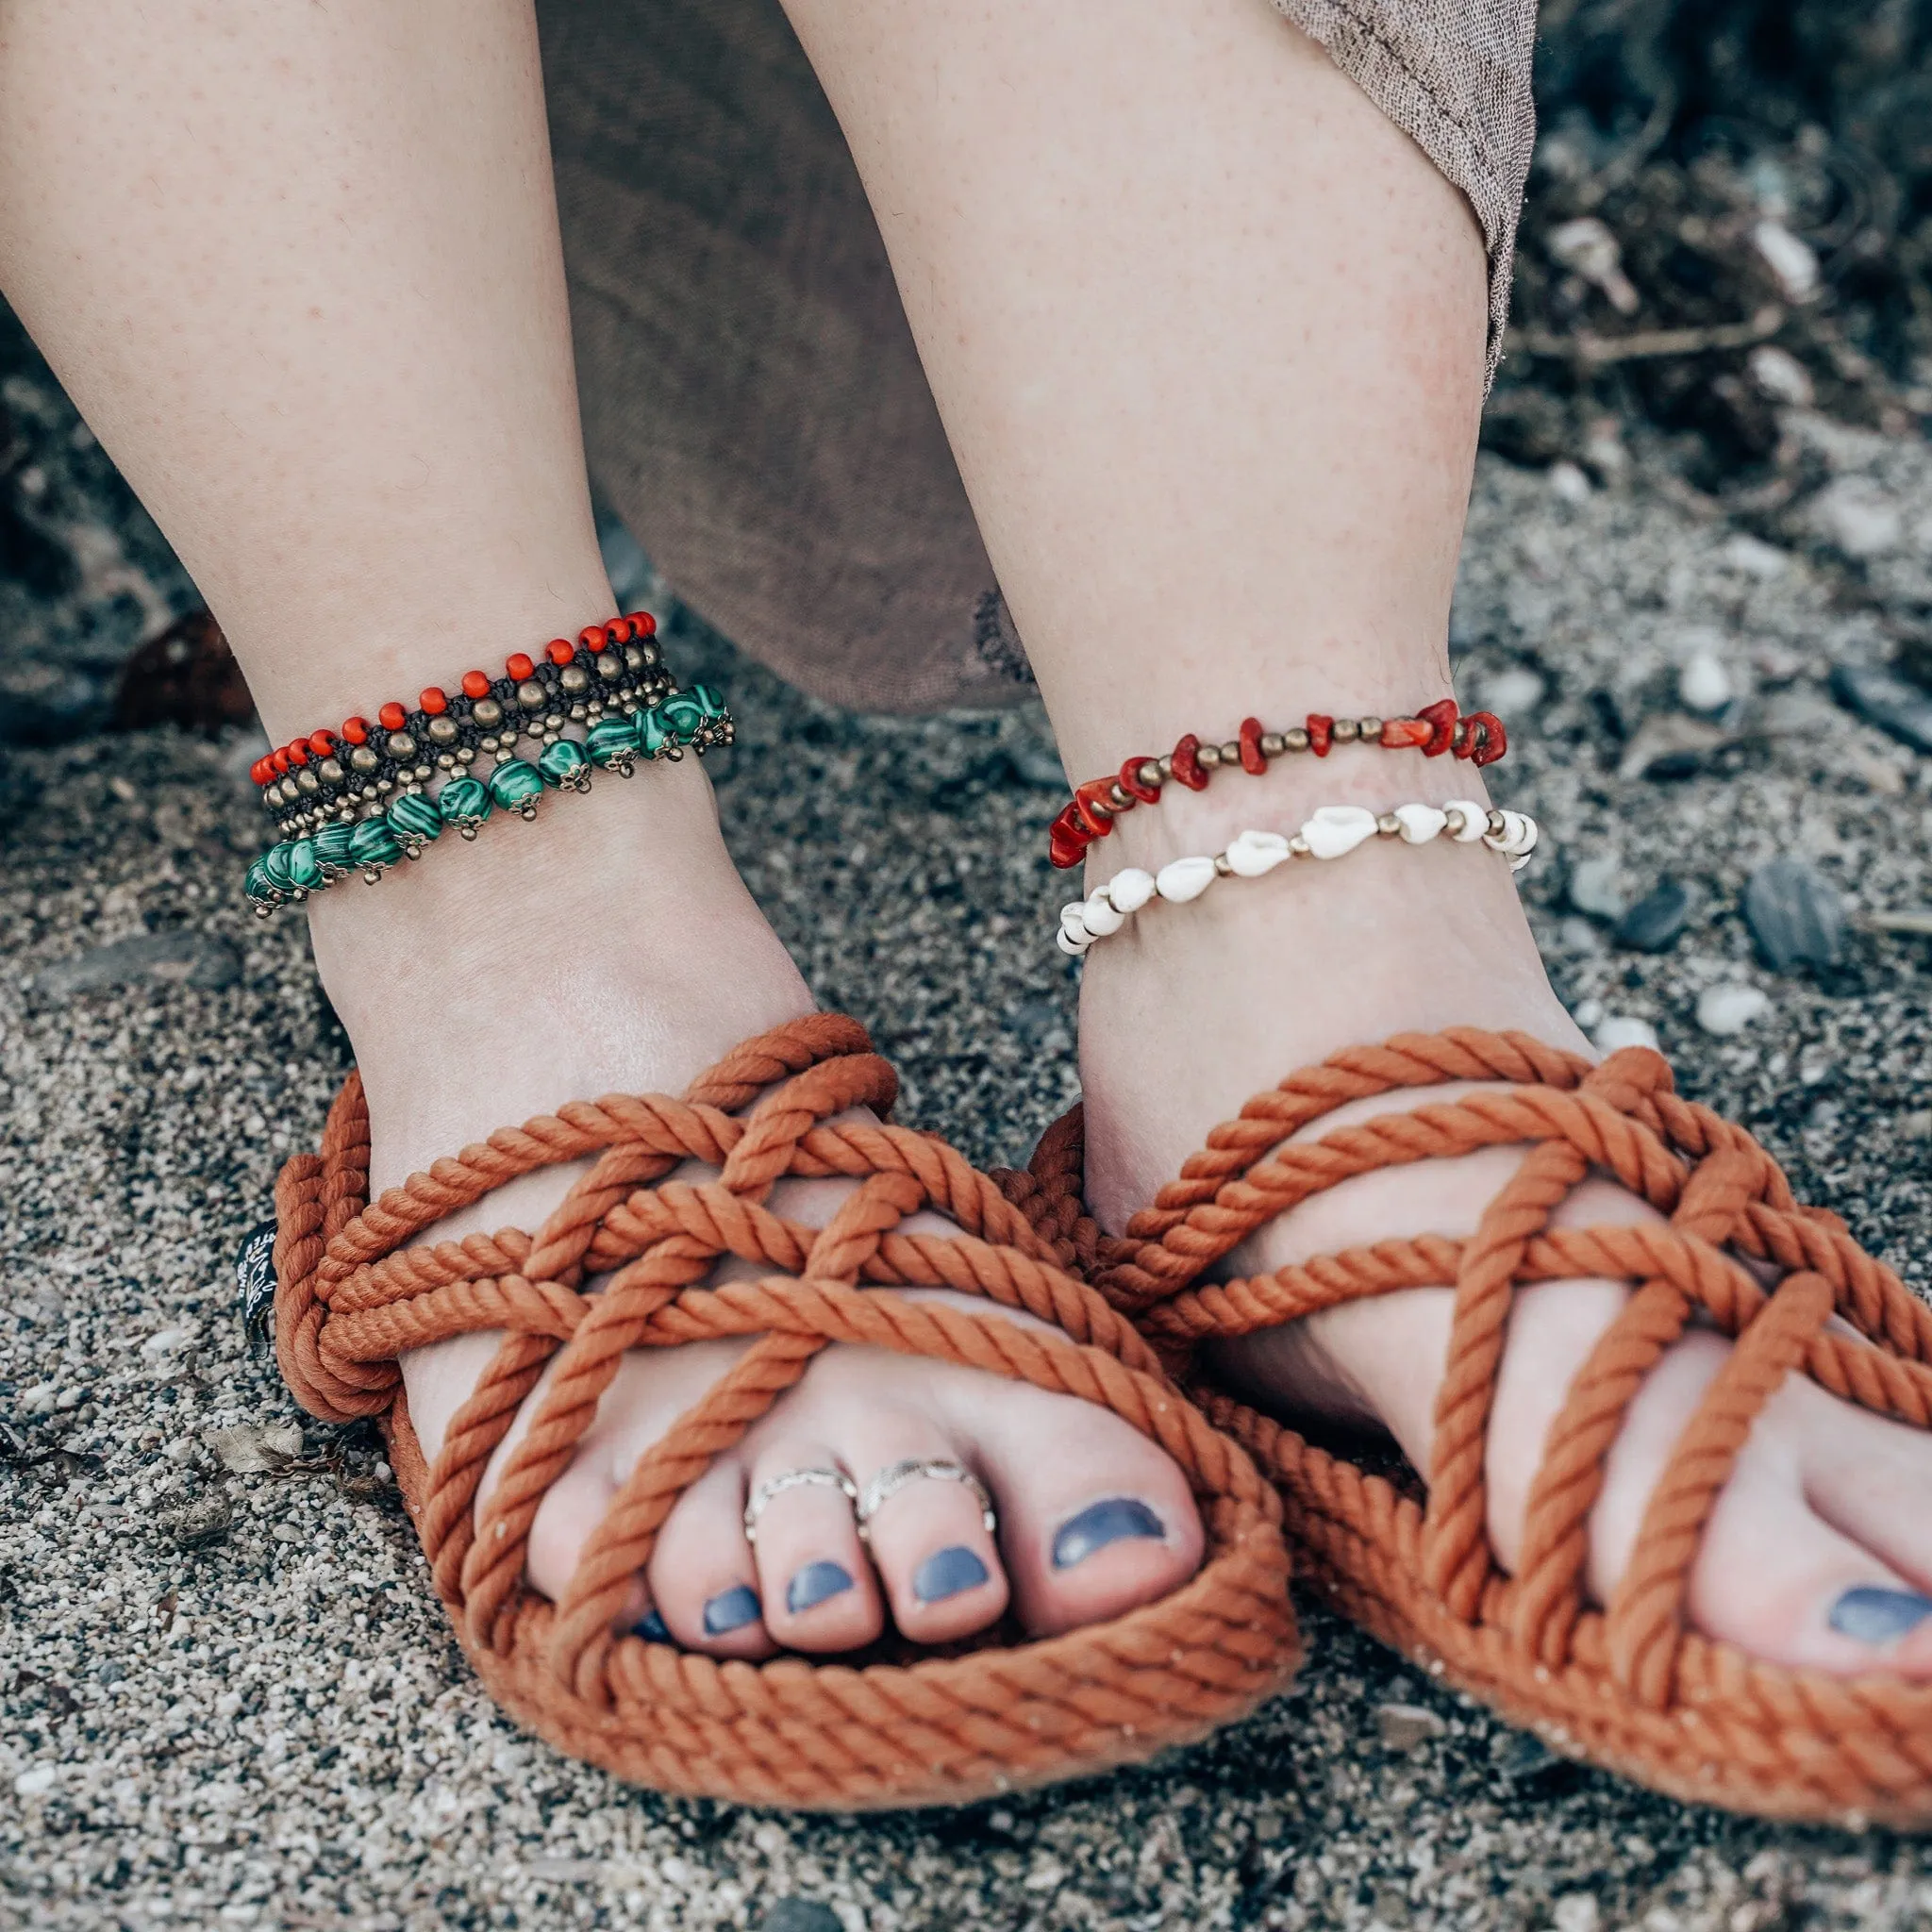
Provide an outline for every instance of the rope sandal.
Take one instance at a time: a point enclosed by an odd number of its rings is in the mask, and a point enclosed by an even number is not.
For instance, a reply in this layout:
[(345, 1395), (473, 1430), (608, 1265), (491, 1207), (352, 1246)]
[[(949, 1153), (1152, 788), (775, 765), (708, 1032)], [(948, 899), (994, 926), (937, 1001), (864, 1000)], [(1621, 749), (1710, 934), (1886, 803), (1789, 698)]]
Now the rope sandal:
[[(1623, 1049), (1596, 1066), (1521, 1034), (1458, 1029), (1344, 1051), (1250, 1100), (1117, 1239), (1102, 1234), (1082, 1205), (1083, 1129), (1078, 1108), (1048, 1129), (1026, 1174), (1001, 1180), (1061, 1256), (1135, 1321), (1177, 1373), (1205, 1339), (1246, 1335), (1341, 1303), (1412, 1287), (1454, 1283), (1454, 1321), (1427, 1488), (1396, 1457), (1366, 1469), (1219, 1391), (1193, 1389), (1210, 1417), (1254, 1453), (1280, 1488), (1297, 1569), (1332, 1606), (1428, 1670), (1566, 1752), (1681, 1798), (1776, 1817), (1924, 1825), (1932, 1817), (1932, 1686), (1877, 1671), (1852, 1679), (1774, 1666), (1685, 1627), (1686, 1585), (1710, 1512), (1758, 1411), (1791, 1370), (1843, 1399), (1922, 1429), (1932, 1425), (1932, 1313), (1830, 1213), (1798, 1206), (1779, 1167), (1745, 1130), (1674, 1094), (1667, 1062), (1648, 1048)], [(1622, 1278), (1635, 1291), (1573, 1381), (1531, 1489), (1518, 1573), (1505, 1575), (1487, 1539), (1484, 1449), (1511, 1302), (1518, 1285), (1574, 1276)], [(1212, 1265), (1275, 1215), (1357, 1174), (1520, 1142), (1532, 1150), (1469, 1239), (1391, 1240), (1242, 1280), (1203, 1281)], [(1628, 1570), (1605, 1611), (1584, 1602), (1588, 1519), (1629, 1403), (1651, 1368), (1699, 1314), (1736, 1341), (1649, 1501)], [(1551, 1226), (1552, 1212), (1596, 1168), (1669, 1216), (1669, 1225)], [(1290, 1136), (1351, 1100), (1468, 1080), (1510, 1084), (1290, 1143)]]
[[(1099, 1295), (1072, 1278), (996, 1186), (939, 1140), (887, 1124), (831, 1124), (849, 1108), (889, 1109), (896, 1080), (855, 1022), (818, 1014), (742, 1044), (678, 1098), (610, 1096), (508, 1129), (367, 1201), (368, 1122), (359, 1078), (352, 1071), (330, 1112), (320, 1155), (291, 1158), (277, 1181), (275, 1342), (282, 1374), (305, 1409), (325, 1421), (381, 1420), (404, 1496), (458, 1636), (490, 1691), (518, 1721), (561, 1750), (662, 1791), (836, 1810), (958, 1802), (1141, 1758), (1239, 1717), (1282, 1684), (1298, 1657), (1277, 1497), (1248, 1456), (1177, 1394), (1148, 1344)], [(676, 1498), (836, 1341), (959, 1363), (1108, 1407), (1155, 1441), (1189, 1475), (1207, 1530), (1201, 1571), (1163, 1601), (1061, 1636), (896, 1662), (719, 1661), (611, 1627)], [(571, 1459), (626, 1350), (746, 1335), (759, 1338), (635, 1466), (556, 1605), (524, 1586), (525, 1544), (540, 1499)], [(410, 1427), (396, 1358), (404, 1351), (479, 1329), (506, 1336), (431, 1468)], [(541, 1227), (408, 1246), (424, 1229), (525, 1173), (588, 1157), (591, 1164)], [(861, 1182), (824, 1230), (784, 1221), (763, 1204), (783, 1176), (845, 1176)], [(485, 1507), (475, 1502), (486, 1463), (552, 1359), (558, 1372)], [(940, 1287), (987, 1297), (986, 1318), (891, 1293), (896, 1286)], [(727, 1253), (765, 1266), (763, 1278), (701, 1285)], [(905, 1233), (900, 1223), (925, 1207), (952, 1219), (956, 1233)], [(690, 1158), (721, 1168), (719, 1179), (693, 1186), (663, 1177)], [(1052, 1335), (999, 1318), (1003, 1307), (1051, 1322)]]

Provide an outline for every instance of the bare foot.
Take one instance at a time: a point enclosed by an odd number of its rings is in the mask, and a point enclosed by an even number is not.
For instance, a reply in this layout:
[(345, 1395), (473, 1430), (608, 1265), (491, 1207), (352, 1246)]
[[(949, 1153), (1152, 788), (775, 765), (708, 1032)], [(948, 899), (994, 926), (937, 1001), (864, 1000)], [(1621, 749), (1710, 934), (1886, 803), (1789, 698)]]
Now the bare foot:
[[(1574, 1052), (1591, 1051), (1548, 984), (1505, 864), (1481, 849), (1413, 848), (1390, 841), (1331, 866), (1292, 866), (1258, 882), (1233, 881), (1189, 907), (1156, 905), (1087, 956), (1080, 1010), (1089, 1201), (1104, 1227), (1116, 1232), (1251, 1093), (1344, 1046), (1457, 1024), (1519, 1029)], [(1761, 1414), (1711, 1517), (1690, 1580), (1688, 1613), (1700, 1630), (1775, 1663), (1850, 1674), (1884, 1667), (1932, 1676), (1932, 1523), (1922, 1504), (1932, 1479), (1932, 1439), (1846, 1404), (1793, 1374)], [(1273, 1412), (1380, 1424), (1424, 1472), (1452, 1316), (1448, 1287), (1417, 1289), (1340, 1307), (1222, 1346), (1216, 1371)], [(1524, 1289), (1512, 1310), (1487, 1447), (1489, 1532), (1506, 1567), (1522, 1548), (1524, 1512), (1547, 1430), (1592, 1344), (1624, 1303), (1623, 1284), (1588, 1278)], [(1225, 783), (1124, 819), (1090, 865), (1090, 886), (1127, 864), (1155, 865), (1182, 851), (1216, 851), (1244, 824), (1291, 824), (1317, 802), (1395, 803), (1479, 793), (1467, 766), (1445, 771), (1404, 753)], [(1357, 1176), (1287, 1212), (1224, 1261), (1227, 1274), (1257, 1274), (1362, 1242), (1432, 1233), (1465, 1238), (1524, 1156), (1507, 1147)], [(1650, 1492), (1731, 1343), (1709, 1329), (1692, 1329), (1658, 1362), (1631, 1407), (1590, 1523), (1589, 1588), (1605, 1604), (1627, 1562)], [(1604, 1178), (1575, 1191), (1557, 1219), (1571, 1224), (1655, 1218), (1654, 1209)], [(1324, 1117), (1307, 1137), (1418, 1103), (1407, 1094), (1362, 1102)], [(1430, 1102), (1474, 1091), (1436, 1087)]]
[[(1013, 1611), (1026, 1630), (1044, 1635), (1109, 1617), (1167, 1593), (1198, 1567), (1203, 1536), (1188, 1484), (1175, 1464), (1125, 1422), (1090, 1404), (954, 1366), (835, 1345), (679, 1500), (664, 1524), (624, 1621), (722, 1657), (858, 1649), (892, 1624), (916, 1642), (952, 1642)], [(356, 1047), (371, 1109), (373, 1191), (503, 1126), (608, 1091), (677, 1091), (740, 1041), (810, 1009), (808, 991), (728, 863), (703, 774), (689, 765), (647, 768), (629, 783), (600, 779), (591, 797), (556, 804), (548, 825), (493, 824), (472, 850), (434, 853), (369, 891), (347, 882), (312, 903), (319, 970)], [(750, 1344), (712, 1341), (627, 1358), (570, 1466), (541, 1501), (528, 1543), (528, 1582), (554, 1599), (638, 1456)], [(999, 1535), (990, 1536), (972, 1492), (953, 1481), (914, 1480), (884, 1502), (862, 1548), (848, 1503), (836, 1488), (796, 1485), (772, 1500), (749, 1543), (741, 1516), (751, 1488), (792, 1470), (838, 1468), (859, 1487), (901, 1458), (952, 1459), (974, 1471), (994, 1497)], [(476, 1334), (404, 1357), (410, 1416), (430, 1458), (501, 1338)], [(540, 1223), (581, 1170), (571, 1166), (525, 1176), (423, 1238)], [(792, 1181), (774, 1192), (776, 1211), (821, 1225), (833, 1216), (848, 1184)], [(478, 1503), (487, 1498), (546, 1385), (541, 1382), (491, 1461)]]

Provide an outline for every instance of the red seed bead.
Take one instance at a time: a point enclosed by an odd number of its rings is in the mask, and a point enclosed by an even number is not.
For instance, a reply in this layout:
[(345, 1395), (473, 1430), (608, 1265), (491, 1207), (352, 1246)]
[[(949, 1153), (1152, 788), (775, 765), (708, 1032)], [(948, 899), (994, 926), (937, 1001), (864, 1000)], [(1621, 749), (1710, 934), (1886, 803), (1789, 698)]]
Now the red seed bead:
[(508, 658), (506, 662), (507, 673), (513, 679), (519, 682), (528, 680), (533, 675), (535, 668), (533, 660), (525, 654), (518, 653)]
[(1435, 726), (1419, 717), (1406, 718), (1391, 718), (1384, 721), (1379, 739), (1380, 745), (1389, 748), (1422, 748), (1435, 737)]
[(585, 627), (578, 635), (577, 643), (593, 653), (602, 649), (607, 641), (607, 625), (600, 624)]
[(334, 735), (323, 729), (311, 735), (308, 741), (308, 747), (312, 755), (318, 758), (326, 758), (333, 753), (336, 743)]
[(603, 646), (619, 646), (631, 641), (634, 627), (631, 619), (620, 616), (605, 625), (601, 632), (601, 642)]
[(560, 638), (552, 640), (545, 647), (545, 655), (552, 663), (559, 667), (574, 662), (576, 646), (569, 641)]
[(488, 695), (491, 690), (491, 679), (480, 671), (474, 670), (464, 674), (461, 683), (463, 693), (473, 699), (479, 699)]
[(419, 707), (425, 713), (434, 716), (447, 711), (447, 697), (440, 688), (429, 687), (423, 690), (419, 695)]
[(285, 775), (290, 769), (291, 764), (286, 748), (278, 748), (270, 755), (269, 764), (276, 776)]
[(1257, 718), (1248, 717), (1242, 721), (1239, 733), (1240, 757), (1243, 771), (1251, 774), (1260, 774), (1266, 771), (1267, 760), (1260, 745), (1262, 728)]
[(291, 741), (286, 748), (290, 762), (297, 767), (306, 766), (309, 761), (309, 754), (305, 741), (297, 740)]
[(268, 784), (268, 762), (266, 758), (261, 758), (255, 761), (250, 768), (250, 780), (258, 787)]
[(1451, 749), (1457, 736), (1458, 708), (1454, 698), (1444, 698), (1424, 708), (1415, 716), (1431, 727), (1431, 735), (1422, 747), (1425, 757), (1434, 758)]
[(1318, 714), (1308, 714), (1305, 721), (1309, 741), (1309, 749), (1318, 757), (1326, 757), (1332, 747), (1334, 720), (1332, 716)]
[(1142, 783), (1139, 776), (1140, 766), (1153, 761), (1145, 757), (1138, 755), (1127, 759), (1121, 768), (1118, 776), (1118, 783), (1130, 797), (1146, 804), (1158, 804), (1159, 800), (1159, 789)]
[(378, 721), (386, 731), (400, 732), (407, 722), (407, 710), (398, 701), (388, 701), (378, 710)]
[(1171, 767), (1174, 777), (1191, 790), (1201, 791), (1207, 787), (1209, 778), (1198, 762), (1199, 739), (1195, 734), (1187, 734), (1178, 741), (1171, 755)]
[(638, 639), (646, 639), (654, 636), (658, 626), (656, 618), (649, 611), (637, 611), (629, 614), (629, 621)]
[(360, 745), (366, 742), (369, 733), (368, 722), (358, 715), (345, 720), (341, 728), (341, 737), (353, 745)]

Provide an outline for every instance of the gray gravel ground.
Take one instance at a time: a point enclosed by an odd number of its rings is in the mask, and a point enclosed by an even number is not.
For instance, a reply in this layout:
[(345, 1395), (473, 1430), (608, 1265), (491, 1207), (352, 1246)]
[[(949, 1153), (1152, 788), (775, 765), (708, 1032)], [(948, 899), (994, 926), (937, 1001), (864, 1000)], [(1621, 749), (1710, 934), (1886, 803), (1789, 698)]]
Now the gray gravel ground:
[[(1554, 1757), (1323, 1616), (1308, 1616), (1313, 1661), (1292, 1692), (1219, 1740), (1153, 1768), (962, 1812), (841, 1824), (660, 1800), (552, 1755), (496, 1716), (449, 1640), (373, 1438), (307, 1426), (237, 1330), (229, 1269), (285, 1153), (317, 1129), (347, 1049), (311, 975), (300, 915), (258, 925), (232, 891), (258, 827), (243, 778), (251, 746), (158, 733), (0, 752), (0, 1924), (37, 1926), (621, 1926), (868, 1932), (943, 1928), (1500, 1927), (1707, 1932), (1919, 1926), (1932, 1917), (1932, 1851), (1895, 1838), (1769, 1827), (1665, 1802)], [(1745, 531), (1645, 466), (1607, 491), (1485, 462), (1455, 624), (1466, 702), (1492, 701), (1519, 729), (1498, 794), (1543, 818), (1549, 843), (1524, 881), (1559, 989), (1588, 1018), (1652, 1023), (1690, 1091), (1740, 1115), (1922, 1291), (1932, 1277), (1932, 940), (1872, 928), (1872, 917), (1931, 902), (1932, 762), (1832, 704), (1829, 671), (1881, 663), (1901, 613), (1932, 608), (1932, 458), (1795, 418), (1816, 448), (1820, 492)], [(736, 664), (726, 671), (745, 727), (722, 786), (744, 871), (826, 1002), (865, 1014), (907, 1076), (906, 1112), (986, 1161), (1016, 1158), (1074, 1091), (1072, 969), (1042, 938), (1060, 894), (1040, 854), (1058, 772), (1036, 712), (898, 723), (832, 715)], [(1842, 962), (1820, 975), (1765, 969), (1739, 910), (1749, 872), (1781, 852), (1807, 855), (1843, 895), (1851, 924)], [(1606, 913), (1670, 875), (1690, 888), (1691, 918), (1666, 952), (1620, 950)], [(1713, 743), (1681, 743), (1680, 668), (1714, 657), (1744, 700)], [(1699, 1028), (1698, 995), (1727, 984), (1761, 988), (1769, 1009), (1735, 1036)], [(1618, 774), (1662, 741), (1674, 778)], [(1573, 861), (1610, 858), (1577, 887), (1592, 916), (1565, 898)], [(687, 625), (683, 661), (725, 655)]]

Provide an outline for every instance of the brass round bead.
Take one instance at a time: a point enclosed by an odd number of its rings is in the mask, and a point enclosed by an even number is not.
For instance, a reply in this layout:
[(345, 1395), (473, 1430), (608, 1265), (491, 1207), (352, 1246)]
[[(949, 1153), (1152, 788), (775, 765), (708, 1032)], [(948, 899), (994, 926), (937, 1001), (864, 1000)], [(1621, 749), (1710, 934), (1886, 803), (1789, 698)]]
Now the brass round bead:
[(1300, 834), (1296, 834), (1289, 841), (1289, 849), (1291, 857), (1296, 858), (1305, 858), (1311, 856), (1311, 848), (1307, 839)]
[(433, 743), (441, 746), (453, 744), (458, 738), (458, 726), (455, 720), (444, 714), (439, 714), (430, 719), (426, 727), (427, 735)]
[(1288, 752), (1296, 753), (1307, 751), (1309, 745), (1309, 738), (1307, 728), (1300, 726), (1294, 726), (1281, 734), (1284, 747)]
[(598, 674), (604, 679), (613, 681), (621, 677), (625, 669), (623, 658), (617, 652), (608, 650), (596, 656), (595, 663)]
[(350, 753), (349, 763), (354, 770), (364, 774), (375, 772), (380, 761), (376, 754), (365, 744), (358, 746)]
[(1487, 814), (1488, 828), (1491, 835), (1501, 836), (1507, 828), (1507, 823), (1500, 808), (1491, 808)]
[(323, 781), (332, 786), (340, 785), (343, 782), (346, 774), (342, 766), (335, 758), (328, 758), (322, 761), (317, 770)]
[(1284, 733), (1262, 733), (1259, 741), (1260, 748), (1264, 757), (1272, 758), (1282, 755), (1287, 748), (1287, 740)]
[(1222, 748), (1212, 744), (1203, 744), (1198, 747), (1195, 755), (1197, 763), (1205, 769), (1216, 769), (1223, 761)]
[(1360, 740), (1365, 742), (1379, 739), (1383, 728), (1383, 720), (1378, 717), (1369, 716), (1359, 720), (1357, 725)]
[(1338, 718), (1334, 723), (1332, 729), (1332, 740), (1337, 742), (1353, 742), (1357, 737), (1359, 728), (1357, 721), (1345, 718)]
[(643, 667), (654, 667), (659, 662), (660, 655), (657, 647), (650, 643), (644, 643), (639, 650), (639, 658)]
[(1110, 788), (1106, 802), (1113, 812), (1123, 812), (1129, 808), (1133, 801), (1116, 781)]
[(400, 761), (413, 758), (417, 748), (413, 737), (406, 732), (391, 733), (386, 741), (386, 748), (391, 758)]
[(1401, 822), (1393, 812), (1384, 812), (1377, 817), (1377, 832), (1380, 837), (1391, 838), (1398, 836), (1401, 831)]
[(589, 675), (581, 667), (574, 663), (562, 669), (558, 681), (563, 691), (573, 693), (580, 693), (589, 688)]
[(1141, 785), (1151, 789), (1158, 786), (1165, 774), (1161, 763), (1158, 760), (1150, 758), (1142, 761), (1137, 769), (1135, 775)]
[(472, 710), (472, 716), (477, 724), (487, 730), (492, 730), (503, 721), (502, 706), (494, 698), (487, 697), (475, 702)]
[(541, 709), (548, 701), (548, 695), (541, 684), (534, 679), (527, 679), (519, 684), (516, 691), (517, 701), (524, 709), (533, 711)]
[(314, 771), (307, 767), (302, 767), (293, 774), (298, 791), (308, 793), (314, 793), (320, 790), (320, 781)]
[(625, 665), (634, 672), (642, 669), (647, 660), (639, 647), (634, 644), (625, 644), (623, 648), (623, 656)]
[(1214, 857), (1214, 865), (1217, 875), (1221, 877), (1232, 876), (1233, 867), (1227, 854), (1224, 852)]
[(1224, 743), (1220, 747), (1221, 763), (1231, 767), (1241, 763), (1241, 746), (1238, 741)]
[(1172, 776), (1173, 767), (1172, 754), (1162, 754), (1158, 760), (1158, 769), (1159, 776), (1163, 781)]

